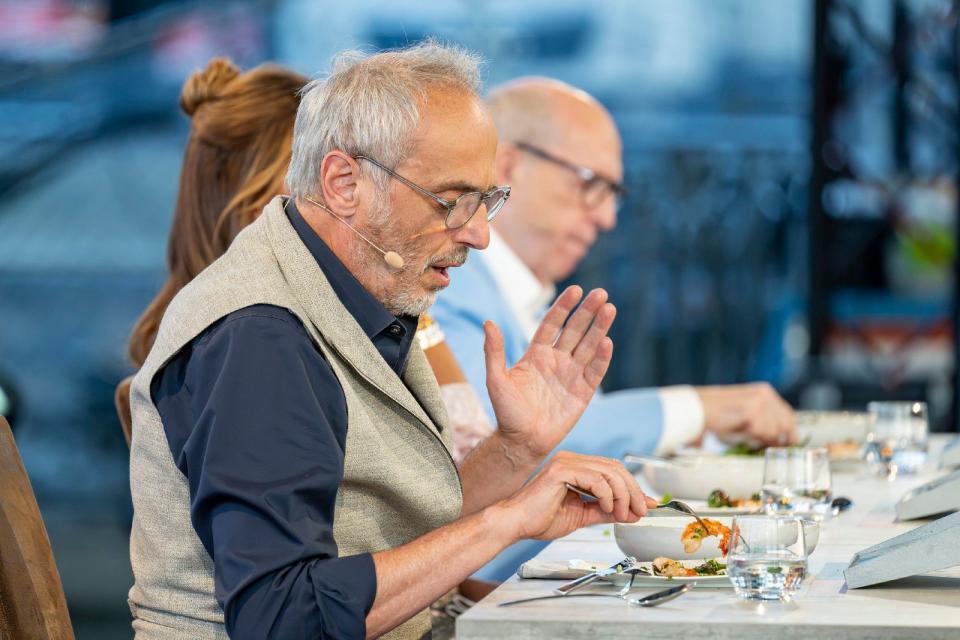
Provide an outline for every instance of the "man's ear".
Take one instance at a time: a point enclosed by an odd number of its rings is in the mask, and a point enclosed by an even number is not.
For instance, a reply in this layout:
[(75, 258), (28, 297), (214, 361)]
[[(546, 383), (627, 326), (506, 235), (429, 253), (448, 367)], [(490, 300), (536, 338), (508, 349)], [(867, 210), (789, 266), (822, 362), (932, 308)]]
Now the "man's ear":
[(520, 150), (512, 144), (501, 141), (498, 145), (495, 158), (495, 184), (510, 184), (513, 180), (515, 170), (517, 164), (520, 160)]
[(355, 159), (341, 151), (331, 151), (322, 160), (320, 172), (320, 183), (324, 200), (326, 204), (333, 212), (342, 217), (352, 216), (357, 210), (360, 202), (360, 191), (359, 187), (360, 171), (359, 165)]

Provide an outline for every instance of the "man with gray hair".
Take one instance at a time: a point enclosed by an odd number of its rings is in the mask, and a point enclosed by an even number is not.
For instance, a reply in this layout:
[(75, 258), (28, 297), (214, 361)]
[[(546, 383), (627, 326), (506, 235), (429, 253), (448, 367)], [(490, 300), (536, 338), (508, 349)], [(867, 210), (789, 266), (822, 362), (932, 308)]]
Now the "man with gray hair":
[[(421, 637), (430, 633), (429, 605), (513, 542), (527, 538), (552, 539), (591, 523), (638, 520), (652, 504), (618, 461), (563, 452), (542, 463), (583, 412), (608, 367), (613, 346), (606, 334), (616, 313), (601, 289), (586, 296), (575, 286), (564, 292), (546, 315), (522, 360), (507, 369), (502, 335), (492, 322), (484, 327), (487, 383), (500, 430), (478, 446), (458, 470), (451, 457), (448, 423), (435, 379), (414, 337), (417, 320), (472, 249), (483, 249), (489, 241), (489, 224), (511, 192), (493, 182), (496, 130), (478, 94), (478, 60), (462, 50), (429, 43), (367, 57), (354, 54), (339, 57), (329, 77), (306, 86), (296, 121), (289, 183), (293, 197), (277, 196), (216, 262), (182, 290), (168, 308), (149, 356), (132, 383), (131, 488), (135, 511), (130, 544), (135, 583), (129, 594), (137, 638), (298, 638)], [(599, 501), (583, 503), (568, 486), (589, 489)]]
[[(495, 181), (508, 181), (515, 190), (507, 213), (492, 226), (489, 250), (465, 266), (431, 312), (441, 327), (463, 370), (481, 398), (486, 398), (485, 361), (477, 356), (484, 339), (483, 322), (494, 319), (503, 332), (507, 363), (517, 362), (527, 348), (541, 314), (555, 295), (556, 283), (570, 276), (602, 232), (614, 230), (617, 219), (617, 201), (623, 192), (622, 142), (615, 121), (604, 107), (586, 92), (554, 79), (533, 77), (515, 80), (492, 90), (487, 102), (499, 133)], [(707, 432), (726, 440), (751, 440), (762, 444), (788, 443), (796, 439), (793, 412), (768, 383), (755, 383), (723, 386), (628, 389), (597, 396), (561, 446), (580, 453), (618, 457), (629, 451), (665, 454), (699, 441)], [(479, 578), (503, 580), (544, 545), (526, 540), (505, 552), (477, 574)]]

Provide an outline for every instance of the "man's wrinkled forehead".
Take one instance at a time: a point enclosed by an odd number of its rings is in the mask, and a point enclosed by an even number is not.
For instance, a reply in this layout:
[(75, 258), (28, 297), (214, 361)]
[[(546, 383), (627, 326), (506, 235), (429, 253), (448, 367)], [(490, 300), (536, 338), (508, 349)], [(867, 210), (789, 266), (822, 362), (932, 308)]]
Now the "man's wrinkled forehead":
[(401, 165), (422, 175), (430, 175), (434, 187), (443, 186), (457, 190), (483, 190), (491, 186), (497, 141), (496, 129), (484, 103), (474, 92), (460, 88), (441, 87), (430, 90), (420, 108), (421, 118), (411, 145), (411, 152)]

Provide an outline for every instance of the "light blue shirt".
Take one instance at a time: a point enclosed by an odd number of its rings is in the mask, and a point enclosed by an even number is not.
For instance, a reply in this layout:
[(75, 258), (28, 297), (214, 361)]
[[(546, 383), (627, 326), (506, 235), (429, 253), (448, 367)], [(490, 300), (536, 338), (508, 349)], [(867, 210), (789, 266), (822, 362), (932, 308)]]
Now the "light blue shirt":
[[(528, 345), (528, 339), (520, 321), (512, 310), (482, 258), (474, 253), (463, 266), (452, 271), (451, 284), (438, 298), (430, 313), (438, 323), (468, 380), (476, 390), (492, 421), (496, 421), (485, 383), (484, 342), (483, 321), (492, 319), (503, 333), (507, 365), (512, 366), (522, 357)], [(657, 389), (632, 389), (596, 395), (577, 424), (557, 448), (581, 453), (619, 458), (626, 452), (653, 452), (658, 444), (663, 426), (663, 409)], [(502, 581), (514, 574), (519, 565), (537, 554), (547, 543), (529, 540), (518, 543), (505, 550), (475, 575), (480, 578)]]

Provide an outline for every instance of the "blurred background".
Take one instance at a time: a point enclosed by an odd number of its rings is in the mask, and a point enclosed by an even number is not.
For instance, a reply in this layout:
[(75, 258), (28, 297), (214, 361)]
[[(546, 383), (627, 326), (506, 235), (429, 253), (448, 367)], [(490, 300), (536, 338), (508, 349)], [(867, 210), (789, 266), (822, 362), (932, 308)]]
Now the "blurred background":
[(311, 75), (324, 71), (332, 54), (344, 48), (388, 49), (434, 35), (484, 54), (488, 86), (527, 73), (553, 76), (587, 89), (609, 107), (623, 132), (629, 198), (621, 211), (618, 232), (602, 238), (573, 280), (607, 287), (620, 310), (613, 337), (619, 347), (604, 386), (729, 383), (763, 378), (800, 408), (862, 410), (869, 399), (920, 399), (929, 402), (932, 430), (957, 431), (957, 236), (960, 105), (958, 98), (958, 3), (947, 0), (683, 0), (664, 2), (621, 0), (454, 0), (329, 3), (312, 1), (0, 0), (0, 414), (10, 417), (52, 541), (79, 639), (130, 638), (126, 593), (132, 581), (127, 553), (131, 513), (125, 445), (112, 403), (114, 385), (132, 370), (124, 356), (128, 331), (163, 280), (165, 246), (188, 123), (176, 106), (182, 80), (215, 55), (228, 55), (245, 68), (270, 59)]

